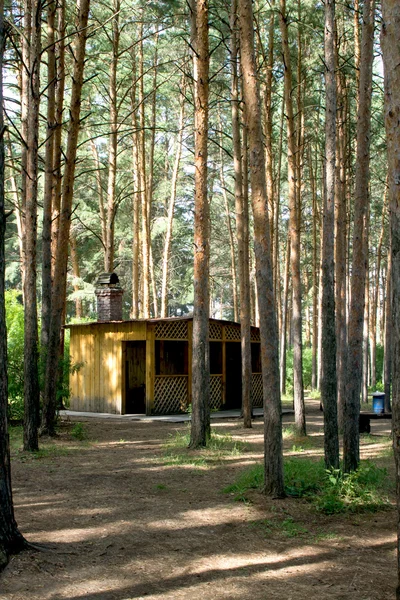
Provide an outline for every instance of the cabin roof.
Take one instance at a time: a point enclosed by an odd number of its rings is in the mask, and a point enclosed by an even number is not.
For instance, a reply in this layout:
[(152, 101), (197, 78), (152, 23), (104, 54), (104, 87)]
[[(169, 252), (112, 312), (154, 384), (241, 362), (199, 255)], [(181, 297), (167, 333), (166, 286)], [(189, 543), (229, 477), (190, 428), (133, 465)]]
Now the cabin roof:
[[(186, 321), (193, 321), (193, 316), (182, 316), (178, 317), (157, 318), (141, 319), (133, 319), (118, 321), (93, 321), (85, 323), (65, 324), (64, 327), (66, 329), (71, 329), (77, 327), (94, 326), (98, 325), (98, 326), (110, 324), (140, 323), (154, 323), (163, 322)], [(233, 321), (224, 320), (212, 318), (209, 318), (209, 321), (227, 325), (231, 325), (240, 326), (240, 323)], [(259, 329), (256, 326), (250, 326), (255, 329)]]

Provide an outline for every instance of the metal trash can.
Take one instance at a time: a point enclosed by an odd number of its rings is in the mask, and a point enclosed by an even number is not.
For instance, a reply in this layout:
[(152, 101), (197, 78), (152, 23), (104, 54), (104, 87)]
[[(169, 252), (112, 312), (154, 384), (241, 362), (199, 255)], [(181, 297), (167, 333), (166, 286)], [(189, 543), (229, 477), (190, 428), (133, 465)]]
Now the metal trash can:
[(385, 393), (383, 392), (377, 391), (372, 394), (372, 409), (375, 414), (379, 414), (384, 413), (385, 403)]

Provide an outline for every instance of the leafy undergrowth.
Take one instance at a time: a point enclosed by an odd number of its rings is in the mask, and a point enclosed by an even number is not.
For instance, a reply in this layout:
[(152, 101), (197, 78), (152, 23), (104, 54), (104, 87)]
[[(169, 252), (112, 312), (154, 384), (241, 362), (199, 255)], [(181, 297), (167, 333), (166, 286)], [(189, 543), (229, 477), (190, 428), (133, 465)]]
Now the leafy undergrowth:
[[(292, 497), (303, 498), (313, 504), (316, 510), (328, 515), (344, 513), (374, 512), (392, 507), (387, 494), (390, 487), (386, 469), (377, 466), (369, 460), (362, 461), (358, 470), (349, 474), (344, 473), (339, 469), (326, 470), (323, 461), (315, 461), (299, 458), (291, 458), (285, 461), (285, 486), (286, 494)], [(263, 483), (263, 465), (257, 465), (251, 469), (243, 473), (236, 482), (224, 489), (224, 492), (234, 495), (235, 500), (246, 501), (246, 493), (252, 489), (261, 490)]]
[(164, 445), (164, 455), (162, 459), (163, 463), (169, 465), (190, 465), (196, 467), (205, 467), (211, 463), (220, 462), (224, 459), (231, 456), (233, 457), (242, 455), (248, 448), (246, 443), (234, 439), (229, 433), (221, 434), (211, 430), (211, 436), (206, 448), (197, 450), (188, 450), (190, 439), (190, 428), (187, 428), (170, 435)]

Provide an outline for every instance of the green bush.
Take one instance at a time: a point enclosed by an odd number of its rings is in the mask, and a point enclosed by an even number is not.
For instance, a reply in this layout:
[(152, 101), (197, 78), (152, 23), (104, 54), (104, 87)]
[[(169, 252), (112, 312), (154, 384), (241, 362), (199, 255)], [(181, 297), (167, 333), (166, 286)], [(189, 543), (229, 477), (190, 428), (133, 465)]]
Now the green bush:
[(9, 417), (12, 419), (22, 419), (24, 410), (23, 406), (24, 388), (24, 312), (21, 292), (17, 290), (7, 290), (5, 293), (6, 317), (8, 356), (8, 380), (9, 402)]
[[(301, 458), (290, 458), (284, 462), (285, 491), (288, 496), (304, 498), (313, 503), (317, 510), (325, 514), (332, 514), (348, 512), (372, 512), (386, 508), (391, 505), (384, 492), (387, 486), (387, 470), (378, 467), (370, 461), (362, 461), (357, 471), (347, 474), (339, 469), (326, 470), (323, 460), (317, 461)], [(261, 489), (263, 484), (263, 470), (262, 465), (257, 465), (243, 473), (234, 483), (223, 490), (234, 495), (235, 500), (246, 501), (246, 492), (251, 489)]]
[[(305, 389), (311, 389), (312, 377), (312, 349), (308, 347), (303, 346), (303, 383)], [(293, 348), (289, 348), (286, 355), (286, 389), (288, 393), (293, 393)]]
[(87, 428), (83, 423), (79, 422), (74, 425), (74, 426), (71, 431), (71, 436), (78, 440), (82, 441), (86, 439), (87, 439), (88, 435)]

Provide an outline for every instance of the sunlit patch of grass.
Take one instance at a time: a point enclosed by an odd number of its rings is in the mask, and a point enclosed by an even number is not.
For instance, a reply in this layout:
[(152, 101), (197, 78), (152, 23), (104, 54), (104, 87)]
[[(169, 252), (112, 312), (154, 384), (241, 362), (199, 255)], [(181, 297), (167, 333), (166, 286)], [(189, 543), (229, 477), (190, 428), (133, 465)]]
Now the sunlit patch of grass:
[(164, 456), (159, 460), (168, 465), (187, 465), (195, 467), (206, 467), (212, 463), (221, 462), (228, 457), (233, 457), (242, 455), (248, 449), (248, 445), (242, 441), (233, 439), (232, 435), (228, 433), (217, 433), (212, 429), (210, 438), (206, 447), (198, 450), (191, 450), (187, 448), (190, 442), (190, 427), (169, 436), (164, 445)]
[(360, 442), (370, 444), (391, 444), (392, 440), (390, 436), (384, 435), (375, 435), (368, 433), (364, 434), (360, 434)]
[(274, 536), (290, 538), (304, 536), (309, 533), (307, 528), (305, 528), (302, 524), (297, 522), (291, 517), (288, 517), (282, 520), (278, 519), (265, 519), (251, 522), (250, 527), (259, 531), (263, 536), (267, 537)]
[[(288, 496), (303, 498), (307, 500), (315, 506), (316, 510), (325, 514), (374, 512), (392, 507), (387, 494), (390, 484), (387, 477), (387, 471), (377, 466), (369, 460), (361, 462), (358, 470), (349, 474), (344, 473), (339, 469), (326, 471), (324, 461), (317, 461), (301, 458), (291, 458), (284, 463), (285, 477), (285, 489)], [(247, 492), (252, 489), (261, 489), (263, 484), (263, 465), (257, 465), (251, 469), (246, 471), (231, 485), (225, 488), (223, 492), (232, 494), (235, 500), (243, 501), (247, 499)]]

